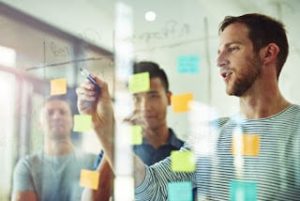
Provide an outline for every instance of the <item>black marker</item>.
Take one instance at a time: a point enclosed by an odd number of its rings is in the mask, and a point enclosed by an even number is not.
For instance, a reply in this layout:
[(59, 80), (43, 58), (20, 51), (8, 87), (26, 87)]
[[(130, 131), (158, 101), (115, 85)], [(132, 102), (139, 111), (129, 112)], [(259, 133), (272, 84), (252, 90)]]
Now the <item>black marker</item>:
[(96, 81), (91, 74), (92, 73), (87, 72), (89, 71), (83, 68), (80, 68), (80, 73), (88, 79), (95, 87), (96, 92), (99, 93), (100, 91), (100, 87), (97, 83)]

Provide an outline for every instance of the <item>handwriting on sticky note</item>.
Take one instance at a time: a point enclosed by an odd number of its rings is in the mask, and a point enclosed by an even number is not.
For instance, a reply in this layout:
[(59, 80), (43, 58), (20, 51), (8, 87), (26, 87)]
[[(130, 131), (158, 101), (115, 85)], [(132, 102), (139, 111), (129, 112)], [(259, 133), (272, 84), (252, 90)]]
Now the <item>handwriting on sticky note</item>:
[(193, 101), (193, 94), (191, 93), (187, 93), (185, 94), (175, 95), (171, 96), (171, 105), (174, 112), (187, 112), (189, 109), (189, 103), (192, 99)]
[(60, 79), (54, 79), (50, 81), (51, 92), (49, 93), (52, 95), (59, 95), (66, 94), (67, 90), (67, 83), (66, 79), (62, 78)]
[(135, 125), (131, 127), (132, 140), (132, 144), (135, 145), (143, 144), (142, 143), (142, 127), (137, 125)]
[(232, 147), (232, 154), (235, 155), (254, 156), (258, 156), (260, 151), (260, 136), (256, 134), (242, 134), (241, 136), (235, 135), (233, 136)]
[(192, 186), (191, 182), (171, 182), (173, 183), (168, 183), (168, 200), (171, 201), (192, 201)]
[(196, 166), (194, 154), (190, 151), (172, 151), (171, 154), (171, 167), (172, 171), (177, 172), (191, 172), (195, 171)]
[(233, 201), (244, 201), (242, 200), (248, 201), (246, 200), (256, 201), (257, 195), (256, 182), (250, 181), (233, 180), (230, 184), (230, 200)]
[(97, 188), (98, 190), (99, 178), (99, 173), (97, 171), (93, 171), (84, 169), (81, 170), (80, 179), (80, 186), (96, 190)]
[(179, 73), (190, 74), (194, 74), (199, 72), (200, 59), (199, 56), (193, 55), (182, 55), (177, 58), (177, 70)]
[(85, 132), (91, 130), (92, 126), (92, 120), (91, 115), (74, 115), (74, 126), (73, 130), (77, 132)]
[(136, 93), (145, 92), (149, 90), (150, 88), (150, 79), (148, 71), (143, 73), (134, 74), (130, 77), (129, 82), (129, 91), (132, 93)]

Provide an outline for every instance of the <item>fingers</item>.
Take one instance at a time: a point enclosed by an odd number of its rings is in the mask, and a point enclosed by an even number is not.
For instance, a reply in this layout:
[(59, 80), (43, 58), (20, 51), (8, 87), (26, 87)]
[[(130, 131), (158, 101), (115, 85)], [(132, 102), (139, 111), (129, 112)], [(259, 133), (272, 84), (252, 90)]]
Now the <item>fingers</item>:
[(100, 79), (98, 76), (92, 75), (92, 76), (100, 88), (101, 90), (101, 96), (105, 98), (109, 98), (108, 86), (106, 82)]
[(78, 98), (77, 105), (80, 113), (89, 114), (91, 113), (93, 105), (95, 102), (97, 98), (97, 93), (96, 95), (95, 87), (88, 81), (87, 81), (83, 83), (76, 89), (76, 93)]
[(99, 87), (100, 87), (100, 91), (98, 90), (96, 85), (87, 80), (84, 82), (76, 89), (76, 93), (78, 97), (78, 101), (77, 104), (78, 108), (81, 113), (90, 114), (93, 112), (96, 112), (95, 109), (100, 102), (105, 103), (110, 102), (110, 96), (108, 90), (108, 85), (102, 80), (98, 77), (93, 75), (91, 75), (96, 82)]

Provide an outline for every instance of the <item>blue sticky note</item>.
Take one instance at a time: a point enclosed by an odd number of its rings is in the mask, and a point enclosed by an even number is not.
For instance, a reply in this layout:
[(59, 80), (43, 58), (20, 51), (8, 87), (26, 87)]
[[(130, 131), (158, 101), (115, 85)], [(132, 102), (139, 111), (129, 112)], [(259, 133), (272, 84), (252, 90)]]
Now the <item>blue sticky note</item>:
[(200, 69), (200, 60), (199, 56), (193, 55), (185, 55), (177, 57), (177, 70), (179, 73), (190, 74), (199, 73)]
[(257, 193), (257, 189), (256, 182), (251, 181), (247, 181), (235, 180), (231, 182), (230, 187), (230, 201), (256, 201)]
[(171, 201), (192, 201), (192, 186), (191, 182), (173, 182), (175, 183), (171, 182), (173, 183), (168, 183), (168, 200)]

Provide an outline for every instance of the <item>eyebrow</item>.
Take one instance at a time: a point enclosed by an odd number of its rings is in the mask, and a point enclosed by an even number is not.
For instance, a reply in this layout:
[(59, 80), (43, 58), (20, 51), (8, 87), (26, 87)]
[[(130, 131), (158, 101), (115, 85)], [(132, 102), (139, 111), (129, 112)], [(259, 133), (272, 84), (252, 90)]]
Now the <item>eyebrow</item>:
[[(226, 48), (227, 48), (232, 45), (241, 45), (242, 43), (238, 41), (234, 41), (232, 42), (227, 43), (223, 46)], [(220, 50), (219, 47), (217, 53), (220, 53)]]

